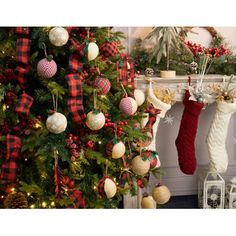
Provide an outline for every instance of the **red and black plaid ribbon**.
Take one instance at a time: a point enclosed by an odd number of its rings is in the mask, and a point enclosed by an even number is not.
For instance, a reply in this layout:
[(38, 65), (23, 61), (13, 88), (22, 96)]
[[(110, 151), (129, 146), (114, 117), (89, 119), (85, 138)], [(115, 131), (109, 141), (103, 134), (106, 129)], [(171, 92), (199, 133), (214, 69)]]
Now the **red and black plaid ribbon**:
[(17, 62), (24, 63), (22, 64), (27, 64), (29, 63), (30, 49), (30, 44), (31, 40), (26, 38), (19, 38), (18, 40), (17, 38), (16, 45), (16, 58)]
[(0, 178), (0, 180), (9, 183), (13, 183), (16, 181), (17, 177), (17, 158), (19, 157), (21, 148), (21, 141), (19, 137), (9, 134), (7, 134), (6, 139), (6, 159), (3, 163), (1, 167)]
[(18, 65), (15, 70), (17, 77), (17, 79), (21, 88), (24, 89), (26, 88), (26, 76), (29, 71), (30, 67), (29, 63), (30, 53), (30, 47), (31, 41), (28, 37), (30, 32), (29, 27), (16, 27), (15, 32), (17, 34), (18, 38), (16, 42), (16, 60), (18, 63)]
[[(125, 86), (128, 86), (130, 83), (131, 88), (133, 89), (135, 88), (134, 81), (135, 74), (134, 69), (133, 61), (132, 57), (128, 56), (124, 54), (121, 54), (121, 58), (120, 62), (117, 63), (117, 68), (119, 72), (119, 76), (118, 78), (121, 83)], [(128, 69), (128, 65), (129, 63), (129, 67)]]
[(71, 56), (70, 54), (69, 61), (69, 67), (71, 71), (72, 72), (76, 73), (77, 72), (82, 72), (83, 68), (83, 64), (80, 60), (81, 56), (80, 58), (80, 55), (76, 54), (72, 54)]
[(67, 103), (70, 111), (72, 113), (72, 117), (73, 121), (77, 124), (81, 124), (85, 120), (86, 116), (83, 105), (83, 99), (82, 76), (77, 73), (78, 74), (70, 74), (66, 75), (66, 77), (69, 89), (69, 95)]
[(30, 112), (30, 107), (32, 106), (33, 102), (34, 99), (30, 96), (24, 92), (24, 93), (21, 94), (17, 105), (15, 109), (16, 112), (20, 114), (20, 115), (24, 117), (28, 117)]
[(158, 113), (159, 115), (161, 111), (160, 109), (157, 109), (151, 104), (146, 110), (145, 112), (149, 114), (149, 119), (147, 123), (143, 129), (144, 130), (147, 132), (150, 132), (152, 135), (153, 137), (153, 126), (156, 121), (156, 117)]
[(73, 202), (77, 209), (78, 208), (85, 208), (86, 204), (85, 203), (85, 199), (84, 201), (83, 195), (81, 191), (77, 189), (77, 190), (72, 191), (69, 195), (70, 198)]
[(15, 32), (16, 34), (20, 34), (29, 35), (29, 27), (16, 27)]

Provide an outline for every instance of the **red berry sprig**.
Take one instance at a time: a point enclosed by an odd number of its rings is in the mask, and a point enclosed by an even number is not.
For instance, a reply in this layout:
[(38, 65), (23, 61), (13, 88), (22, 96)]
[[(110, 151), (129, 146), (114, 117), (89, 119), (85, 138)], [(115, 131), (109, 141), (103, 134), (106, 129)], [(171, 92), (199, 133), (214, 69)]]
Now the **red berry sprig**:
[(80, 140), (79, 141), (79, 137), (72, 134), (70, 134), (69, 133), (68, 138), (66, 141), (66, 145), (70, 150), (71, 158), (70, 156), (71, 161), (75, 161), (80, 155), (81, 147), (82, 144)]

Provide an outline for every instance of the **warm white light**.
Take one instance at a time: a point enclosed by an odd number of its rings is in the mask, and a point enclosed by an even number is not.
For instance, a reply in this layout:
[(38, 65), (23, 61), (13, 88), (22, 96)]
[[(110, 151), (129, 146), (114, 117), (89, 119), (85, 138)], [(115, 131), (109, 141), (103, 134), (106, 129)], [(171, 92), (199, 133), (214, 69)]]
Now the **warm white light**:
[(105, 95), (101, 95), (102, 100), (103, 99), (107, 97)]
[(23, 160), (28, 161), (28, 159), (26, 158)]
[(44, 207), (45, 208), (47, 204), (45, 203), (47, 202), (42, 202), (42, 207)]
[(11, 192), (14, 192), (15, 190), (15, 188), (11, 188)]
[(32, 194), (28, 193), (27, 192), (27, 196), (30, 196)]
[(33, 204), (31, 205), (30, 206), (31, 209), (35, 208), (35, 205)]
[(51, 202), (51, 206), (55, 207), (53, 206), (55, 206), (55, 202), (53, 202), (55, 201)]
[(95, 186), (92, 188), (95, 190), (98, 188)]
[(3, 199), (4, 197), (2, 194), (1, 198)]
[(101, 144), (102, 142), (103, 141), (98, 141), (98, 144)]

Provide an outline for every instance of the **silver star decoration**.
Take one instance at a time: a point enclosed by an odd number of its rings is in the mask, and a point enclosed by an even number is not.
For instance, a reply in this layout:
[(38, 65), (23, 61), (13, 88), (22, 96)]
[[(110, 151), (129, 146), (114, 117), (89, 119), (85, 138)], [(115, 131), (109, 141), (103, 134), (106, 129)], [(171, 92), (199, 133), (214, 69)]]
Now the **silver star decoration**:
[(173, 123), (174, 117), (170, 116), (172, 115), (167, 115), (165, 118), (164, 124), (165, 123), (167, 124), (170, 125), (168, 124), (172, 125)]

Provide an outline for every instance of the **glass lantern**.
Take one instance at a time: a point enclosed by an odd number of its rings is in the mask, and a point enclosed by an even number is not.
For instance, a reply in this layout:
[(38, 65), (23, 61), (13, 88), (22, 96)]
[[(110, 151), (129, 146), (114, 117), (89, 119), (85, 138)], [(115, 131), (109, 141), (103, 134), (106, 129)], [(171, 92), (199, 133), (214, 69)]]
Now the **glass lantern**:
[(210, 209), (223, 209), (224, 207), (225, 186), (225, 182), (224, 180), (219, 173), (210, 171), (205, 174), (204, 173), (199, 175), (198, 186), (198, 204), (199, 208)]
[(226, 193), (225, 208), (236, 209), (236, 177), (233, 177), (230, 181), (230, 182), (226, 187)]

